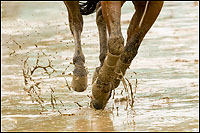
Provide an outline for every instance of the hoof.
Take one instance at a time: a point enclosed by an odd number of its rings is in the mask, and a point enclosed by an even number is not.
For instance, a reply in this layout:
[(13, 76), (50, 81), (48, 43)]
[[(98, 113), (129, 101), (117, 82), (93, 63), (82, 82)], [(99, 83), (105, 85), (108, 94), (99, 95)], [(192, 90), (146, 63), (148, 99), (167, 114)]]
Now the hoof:
[(93, 98), (92, 99), (92, 100), (90, 104), (91, 107), (96, 109), (97, 110), (104, 109), (105, 108), (105, 104), (104, 106), (103, 102), (97, 100)]
[(87, 81), (88, 83), (87, 77), (87, 73), (85, 69), (86, 68), (75, 68), (75, 70), (73, 72), (73, 77), (71, 85), (73, 90), (78, 92), (82, 92), (86, 90), (87, 86)]
[(92, 92), (91, 107), (92, 107), (96, 109), (104, 109), (111, 95), (111, 88), (112, 90), (111, 86), (112, 88), (111, 84), (104, 85), (100, 84), (98, 79), (93, 83), (92, 88)]

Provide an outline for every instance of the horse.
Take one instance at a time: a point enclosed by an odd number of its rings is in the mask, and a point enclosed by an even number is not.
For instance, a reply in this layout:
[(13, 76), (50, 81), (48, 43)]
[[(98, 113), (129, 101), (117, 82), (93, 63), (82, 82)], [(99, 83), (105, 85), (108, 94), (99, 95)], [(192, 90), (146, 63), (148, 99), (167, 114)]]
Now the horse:
[[(143, 39), (156, 20), (162, 8), (164, 1), (132, 1), (135, 8), (135, 12), (132, 17), (129, 25), (127, 31), (127, 38), (125, 47), (124, 45), (124, 39), (121, 30), (120, 18), (121, 16), (121, 8), (126, 1), (89, 1), (85, 2), (73, 1), (63, 1), (68, 11), (68, 15), (69, 25), (71, 32), (74, 38), (75, 46), (75, 51), (73, 57), (73, 63), (75, 67), (73, 71), (73, 76), (71, 85), (74, 91), (83, 92), (87, 87), (87, 75), (88, 73), (84, 65), (85, 59), (81, 46), (81, 34), (83, 27), (83, 15), (88, 15), (96, 11), (96, 23), (98, 28), (100, 44), (100, 55), (99, 53), (100, 66), (95, 68), (95, 72), (93, 76), (92, 83), (92, 93), (90, 105), (93, 108), (97, 109), (97, 110), (105, 108), (108, 101), (111, 96), (112, 91), (119, 86), (120, 80), (125, 74), (135, 56), (137, 55), (138, 49)], [(108, 37), (106, 36), (108, 31)]]

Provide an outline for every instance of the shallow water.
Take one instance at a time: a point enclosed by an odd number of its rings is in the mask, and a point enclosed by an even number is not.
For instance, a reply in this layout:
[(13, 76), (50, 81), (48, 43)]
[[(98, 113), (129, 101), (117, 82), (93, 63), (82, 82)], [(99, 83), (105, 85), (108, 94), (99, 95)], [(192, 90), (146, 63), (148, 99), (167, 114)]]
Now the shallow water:
[[(88, 106), (90, 101), (87, 95), (91, 95), (91, 82), (93, 73), (96, 67), (100, 64), (98, 58), (99, 53), (98, 34), (97, 28), (95, 22), (95, 14), (84, 16), (84, 28), (82, 34), (82, 47), (85, 55), (87, 68), (89, 73), (88, 77), (89, 85), (86, 91), (80, 93), (69, 90), (65, 82), (65, 77), (69, 84), (71, 83), (72, 73), (74, 66), (71, 64), (74, 51), (73, 37), (70, 32), (67, 17), (68, 14), (65, 5), (61, 2), (8, 2), (2, 2), (1, 11), (2, 16), (1, 21), (1, 82), (1, 125), (2, 131), (199, 131), (199, 44), (199, 11), (199, 2), (174, 2), (166, 1), (164, 6), (157, 20), (146, 36), (140, 47), (137, 55), (124, 77), (128, 78), (134, 89), (136, 78), (138, 82), (135, 97), (134, 108), (129, 107), (126, 109), (127, 102), (116, 102), (121, 98), (125, 97), (127, 93), (120, 94), (123, 87), (122, 82), (116, 90), (114, 99), (110, 99), (105, 109), (96, 111)], [(35, 64), (39, 52), (40, 58), (39, 64), (43, 66), (48, 65), (48, 59), (52, 60), (53, 67), (57, 72), (53, 73), (50, 78), (39, 69), (34, 73), (33, 78), (41, 82), (41, 96), (45, 101), (45, 108), (48, 110), (41, 112), (42, 108), (35, 101), (33, 104), (31, 99), (24, 90), (24, 79), (22, 71), (25, 59), (29, 57), (27, 64), (32, 68)], [(129, 20), (134, 12), (134, 8), (130, 2), (126, 2), (122, 9), (122, 31), (125, 39)], [(50, 101), (51, 92), (50, 87), (54, 88), (54, 94), (57, 99), (57, 105), (53, 111)], [(77, 106), (74, 102), (77, 102), (84, 107)], [(68, 67), (64, 75), (61, 73)], [(42, 55), (43, 51), (47, 56)], [(63, 114), (61, 116), (58, 110)], [(63, 105), (59, 101), (63, 101)], [(134, 72), (138, 73), (135, 76)]]

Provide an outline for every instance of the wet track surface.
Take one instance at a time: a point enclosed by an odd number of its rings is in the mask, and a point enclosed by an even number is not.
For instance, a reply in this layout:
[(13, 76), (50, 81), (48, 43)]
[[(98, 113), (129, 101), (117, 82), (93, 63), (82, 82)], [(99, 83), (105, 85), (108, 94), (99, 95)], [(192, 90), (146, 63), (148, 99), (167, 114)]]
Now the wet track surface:
[[(2, 131), (199, 131), (199, 45), (199, 2), (165, 2), (162, 10), (157, 20), (144, 39), (140, 47), (136, 57), (127, 71), (125, 77), (131, 82), (133, 89), (137, 78), (134, 107), (127, 106), (127, 101), (119, 100), (127, 96), (127, 93), (121, 94), (121, 90), (124, 88), (122, 82), (116, 90), (114, 98), (111, 97), (105, 109), (96, 111), (89, 107), (90, 98), (86, 95), (91, 95), (91, 84), (92, 76), (96, 67), (100, 65), (99, 58), (99, 47), (98, 32), (95, 20), (95, 13), (88, 16), (84, 16), (84, 28), (82, 34), (82, 47), (86, 61), (85, 65), (88, 71), (88, 89), (84, 92), (76, 92), (67, 88), (65, 79), (71, 84), (73, 68), (72, 59), (74, 52), (74, 41), (69, 28), (67, 17), (67, 10), (63, 2), (16, 2), (2, 3), (1, 34), (1, 123)], [(31, 98), (24, 90), (24, 78), (22, 70), (24, 67), (24, 62), (28, 56), (27, 64), (32, 70), (35, 65), (38, 55), (39, 52), (39, 64), (42, 66), (48, 66), (48, 59), (52, 61), (53, 68), (56, 70), (50, 77), (41, 69), (36, 70), (32, 78), (41, 82), (41, 96), (45, 101), (44, 105), (47, 111), (41, 111), (42, 109), (37, 102), (32, 102)], [(130, 20), (135, 10), (130, 2), (126, 2), (122, 9), (122, 30), (124, 38), (126, 39), (126, 30)], [(51, 99), (52, 91), (48, 88), (54, 88), (54, 95), (57, 100), (57, 105), (52, 110)], [(80, 107), (74, 102), (78, 102), (82, 107)], [(52, 72), (51, 67), (47, 70)]]

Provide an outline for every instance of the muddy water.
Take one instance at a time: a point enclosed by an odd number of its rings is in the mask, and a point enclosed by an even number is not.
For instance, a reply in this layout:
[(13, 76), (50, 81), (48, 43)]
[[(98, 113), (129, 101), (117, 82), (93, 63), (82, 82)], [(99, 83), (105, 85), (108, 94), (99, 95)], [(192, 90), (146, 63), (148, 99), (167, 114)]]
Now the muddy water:
[[(95, 21), (95, 14), (84, 16), (84, 29), (82, 35), (82, 45), (86, 60), (86, 64), (89, 74), (89, 85), (85, 92), (79, 92), (70, 91), (66, 85), (65, 78), (70, 85), (72, 77), (72, 73), (74, 66), (71, 64), (74, 51), (73, 39), (68, 27), (67, 12), (63, 2), (28, 2), (24, 3), (20, 2), (16, 2), (2, 3), (1, 10), (1, 69), (1, 125), (2, 131), (199, 131), (199, 67), (199, 34), (199, 15), (198, 17), (199, 2), (165, 2), (164, 6), (159, 17), (153, 27), (148, 33), (143, 41), (138, 53), (125, 77), (128, 78), (134, 89), (136, 78), (138, 82), (135, 95), (134, 107), (127, 106), (127, 101), (118, 102), (128, 94), (124, 92), (121, 94), (123, 87), (122, 83), (115, 92), (115, 96), (109, 100), (109, 102), (104, 110), (95, 111), (89, 107), (90, 98), (86, 95), (91, 95), (91, 82), (93, 73), (95, 69), (99, 64), (98, 56), (99, 54), (98, 33)], [(32, 102), (31, 97), (23, 90), (24, 86), (24, 79), (22, 71), (24, 67), (24, 61), (29, 57), (27, 63), (32, 70), (35, 63), (39, 52), (39, 64), (42, 66), (48, 66), (48, 59), (52, 61), (53, 68), (56, 70), (50, 77), (41, 69), (37, 69), (32, 76), (33, 79), (41, 82), (41, 97), (45, 100), (44, 105), (46, 110), (42, 110), (37, 102)], [(135, 10), (130, 2), (125, 4), (122, 10), (122, 31), (125, 38), (129, 20)], [(53, 94), (57, 100), (57, 104), (53, 110), (50, 100), (52, 93), (50, 87), (55, 89)], [(78, 102), (82, 107), (80, 107), (74, 102)], [(49, 67), (47, 71), (52, 71)]]

